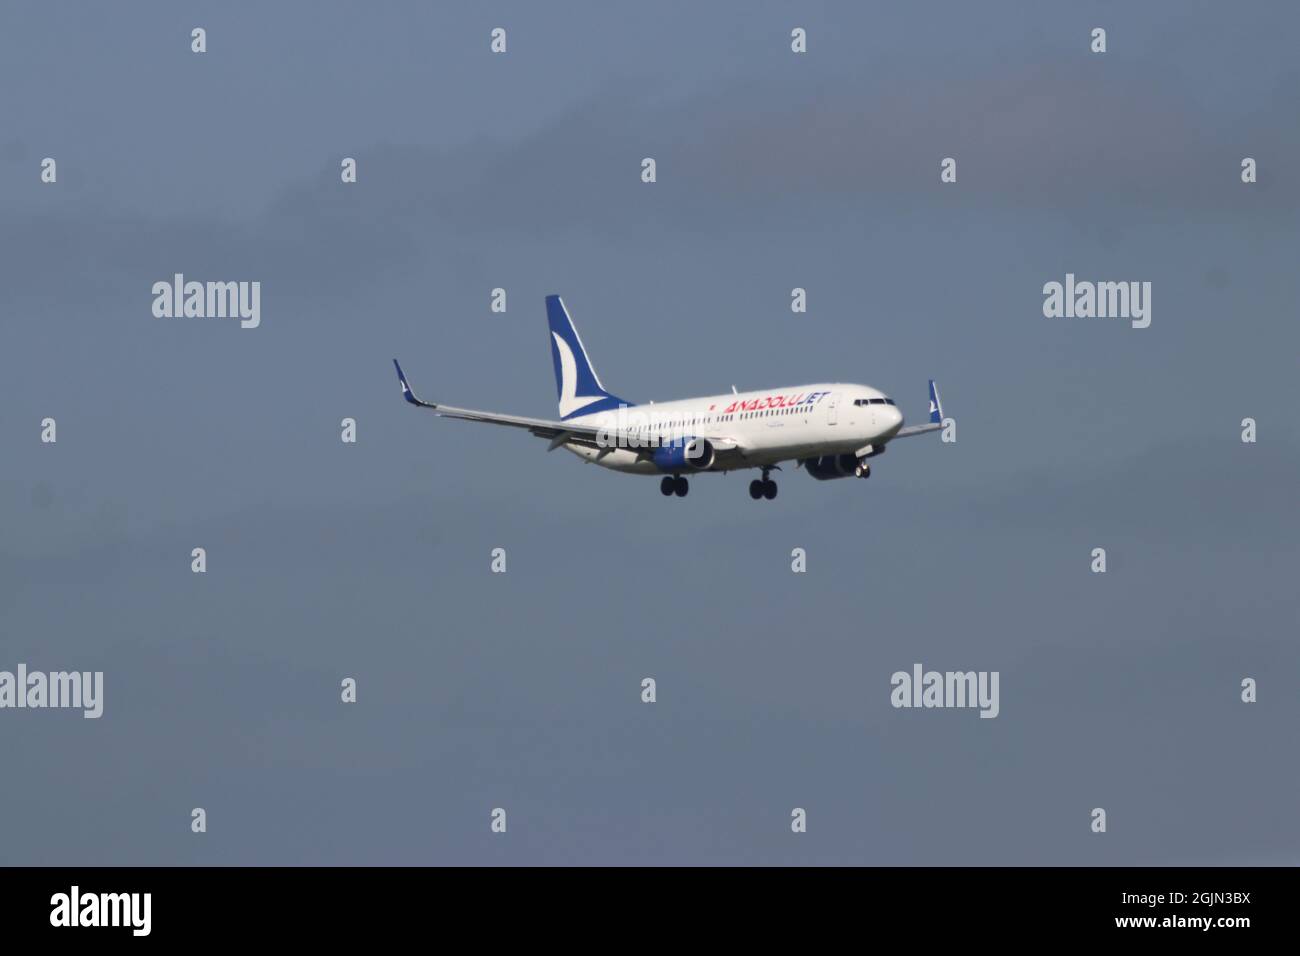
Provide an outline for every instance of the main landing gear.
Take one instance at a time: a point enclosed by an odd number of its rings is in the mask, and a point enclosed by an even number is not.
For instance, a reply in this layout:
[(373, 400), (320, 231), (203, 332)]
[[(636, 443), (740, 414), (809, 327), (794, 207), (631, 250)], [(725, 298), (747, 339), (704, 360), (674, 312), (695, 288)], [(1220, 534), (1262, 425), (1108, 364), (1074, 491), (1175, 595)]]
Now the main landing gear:
[(777, 496), (777, 483), (768, 476), (774, 466), (762, 468), (762, 479), (750, 481), (749, 492), (752, 499), (757, 500), (761, 498), (772, 500)]
[(675, 494), (678, 497), (684, 497), (688, 494), (689, 486), (687, 479), (679, 475), (675, 476), (665, 476), (661, 482), (661, 493), (665, 496), (671, 496)]

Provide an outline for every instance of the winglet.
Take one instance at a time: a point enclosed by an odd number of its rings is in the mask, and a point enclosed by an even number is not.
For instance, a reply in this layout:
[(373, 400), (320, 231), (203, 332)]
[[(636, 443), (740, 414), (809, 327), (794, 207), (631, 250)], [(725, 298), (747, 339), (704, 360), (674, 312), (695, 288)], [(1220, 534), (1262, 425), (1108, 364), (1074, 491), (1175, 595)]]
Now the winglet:
[(405, 400), (414, 405), (432, 408), (437, 408), (436, 403), (426, 402), (421, 400), (416, 397), (410, 387), (398, 362), (395, 358), (393, 361)]
[(943, 411), (937, 387), (934, 380), (929, 380), (929, 421), (933, 424), (941, 424), (943, 421)]

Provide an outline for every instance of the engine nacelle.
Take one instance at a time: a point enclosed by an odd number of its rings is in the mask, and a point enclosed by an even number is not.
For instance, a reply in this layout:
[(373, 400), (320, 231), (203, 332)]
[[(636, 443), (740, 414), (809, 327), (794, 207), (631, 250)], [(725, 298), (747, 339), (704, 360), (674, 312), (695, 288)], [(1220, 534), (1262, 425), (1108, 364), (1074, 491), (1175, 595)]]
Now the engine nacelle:
[(884, 453), (886, 445), (868, 446), (868, 451), (862, 455), (844, 454), (814, 458), (802, 459), (801, 463), (810, 475), (817, 480), (828, 480), (849, 477), (869, 477), (871, 470), (867, 460)]
[(712, 467), (716, 458), (716, 452), (711, 442), (703, 438), (694, 438), (683, 441), (677, 441), (654, 449), (652, 459), (657, 468), (664, 472), (675, 473), (685, 471), (703, 471)]
[(856, 475), (860, 460), (854, 454), (841, 454), (824, 456), (817, 458), (802, 459), (802, 463), (805, 469), (815, 480), (827, 480), (850, 477)]

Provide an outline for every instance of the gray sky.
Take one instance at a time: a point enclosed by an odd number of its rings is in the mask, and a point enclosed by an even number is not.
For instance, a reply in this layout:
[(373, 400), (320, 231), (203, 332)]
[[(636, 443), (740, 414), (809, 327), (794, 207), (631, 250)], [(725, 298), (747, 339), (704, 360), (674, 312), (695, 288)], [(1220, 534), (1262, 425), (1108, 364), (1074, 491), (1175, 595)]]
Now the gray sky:
[[(0, 14), (0, 329), (0, 668), (104, 670), (105, 716), (0, 710), (0, 864), (564, 863), (1115, 864), (1294, 863), (1300, 850), (1295, 753), (1300, 449), (1295, 402), (1300, 67), (1291, 47), (1300, 18), (1291, 4), (799, 4), (734, 4), (6, 4)], [(596, 470), (521, 433), (438, 420), (400, 402), (391, 357), (427, 398), (521, 414), (556, 414), (542, 296), (561, 292), (607, 387), (636, 401), (832, 379), (877, 385), (921, 421), (927, 377), (938, 378), (959, 439), (899, 442), (867, 481), (818, 482), (786, 470), (777, 502), (751, 502), (743, 475), (698, 478), (688, 499), (662, 499), (654, 481)], [(1000, 671), (1001, 715), (892, 709), (889, 677), (912, 666)], [(262, 324), (152, 318), (150, 286), (178, 271), (194, 279), (262, 281)], [(1041, 288), (1065, 276), (1152, 282), (1152, 324), (1043, 318)], [(791, 27), (809, 29), (809, 54), (789, 52)], [(1091, 27), (1107, 28), (1109, 53), (1088, 53)], [(358, 158), (359, 183), (339, 183), (341, 157)], [(958, 158), (958, 184), (938, 183), (942, 157)], [(507, 55), (487, 51), (494, 26), (509, 30)], [(792, 287), (808, 288), (809, 313), (790, 314)], [(1240, 183), (1241, 157), (1259, 160), (1259, 183)], [(358, 679), (358, 704), (338, 702), (342, 677)], [(639, 183), (641, 157), (657, 158), (659, 182)], [(355, 447), (338, 441), (343, 416), (359, 421)], [(492, 548), (507, 548), (509, 572), (488, 573)], [(44, 156), (58, 159), (58, 184), (38, 181)], [(1093, 547), (1108, 549), (1108, 573), (1088, 572)], [(192, 27), (208, 29), (208, 53), (189, 52)], [(508, 313), (488, 312), (494, 286), (508, 289)], [(489, 833), (490, 810), (508, 810), (506, 836)], [(58, 419), (58, 444), (39, 443), (44, 417)], [(808, 809), (808, 833), (789, 833), (794, 806)], [(1240, 703), (1245, 676), (1259, 680), (1259, 703)], [(209, 833), (189, 833), (195, 806), (208, 810)], [(790, 573), (791, 548), (807, 549), (808, 573)], [(206, 547), (209, 572), (191, 574), (189, 553)], [(1108, 833), (1088, 832), (1095, 806), (1107, 808)], [(658, 703), (639, 702), (644, 676), (658, 680)], [(1258, 420), (1259, 442), (1239, 441), (1245, 416)]]

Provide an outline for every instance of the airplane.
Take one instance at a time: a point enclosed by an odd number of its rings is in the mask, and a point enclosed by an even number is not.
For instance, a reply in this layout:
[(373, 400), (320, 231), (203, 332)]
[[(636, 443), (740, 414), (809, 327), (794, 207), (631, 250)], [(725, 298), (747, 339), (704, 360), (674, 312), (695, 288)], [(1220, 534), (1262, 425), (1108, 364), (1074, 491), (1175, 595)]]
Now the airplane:
[(689, 490), (688, 475), (758, 468), (763, 476), (749, 483), (750, 498), (771, 500), (777, 496), (777, 484), (769, 475), (791, 460), (817, 480), (871, 476), (870, 460), (884, 453), (890, 441), (942, 429), (944, 418), (936, 383), (929, 380), (929, 422), (909, 427), (892, 397), (866, 385), (825, 383), (764, 390), (733, 393), (636, 406), (605, 390), (560, 296), (552, 294), (545, 297), (558, 399), (559, 420), (531, 418), (466, 409), (422, 400), (414, 394), (397, 360), (393, 359), (405, 401), (449, 418), (520, 428), (549, 441), (548, 452), (562, 447), (586, 461), (618, 472), (661, 476), (661, 494), (685, 498)]

